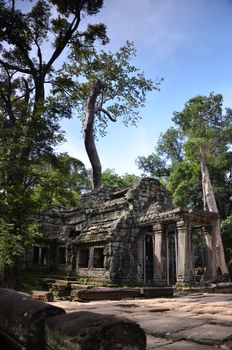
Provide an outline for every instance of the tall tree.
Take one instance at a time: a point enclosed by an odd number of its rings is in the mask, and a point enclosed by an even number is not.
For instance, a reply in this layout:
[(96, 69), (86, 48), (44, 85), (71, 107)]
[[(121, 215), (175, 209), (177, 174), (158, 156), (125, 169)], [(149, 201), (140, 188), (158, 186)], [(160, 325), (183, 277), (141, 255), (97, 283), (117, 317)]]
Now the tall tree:
[[(95, 139), (98, 132), (101, 136), (105, 135), (107, 125), (109, 120), (114, 122), (121, 117), (123, 122), (126, 126), (131, 125), (136, 125), (140, 118), (139, 109), (144, 106), (146, 93), (154, 89), (159, 89), (160, 81), (155, 83), (150, 80), (145, 78), (144, 74), (130, 62), (136, 53), (134, 44), (130, 42), (126, 42), (127, 43), (115, 53), (107, 52), (101, 50), (97, 51), (90, 42), (89, 51), (84, 50), (84, 52), (75, 46), (69, 57), (70, 63), (65, 63), (61, 69), (63, 73), (62, 79), (57, 79), (56, 86), (53, 91), (55, 95), (59, 94), (59, 99), (64, 104), (70, 103), (76, 110), (77, 116), (81, 118), (83, 123), (85, 148), (91, 163), (93, 172), (93, 188), (101, 186), (102, 182), (102, 171), (100, 159), (95, 144)], [(67, 101), (67, 96), (66, 91), (69, 91), (69, 101)]]
[[(0, 155), (0, 196), (1, 216), (6, 224), (12, 225), (9, 232), (25, 237), (30, 234), (25, 218), (34, 207), (33, 197), (32, 195), (34, 186), (39, 182), (39, 176), (36, 167), (42, 160), (50, 158), (54, 146), (63, 139), (58, 123), (61, 116), (70, 116), (70, 110), (69, 105), (63, 105), (49, 97), (49, 89), (57, 75), (54, 65), (67, 48), (75, 45), (76, 49), (81, 46), (82, 52), (89, 42), (93, 43), (99, 37), (103, 42), (107, 41), (106, 30), (103, 24), (89, 26), (84, 30), (78, 30), (82, 17), (97, 14), (103, 5), (103, 0), (39, 0), (31, 3), (26, 12), (22, 10), (25, 6), (20, 7), (20, 1), (11, 0), (0, 0), (0, 42), (1, 46), (0, 59)], [(46, 83), (51, 84), (45, 89)], [(7, 232), (6, 228), (2, 232)]]
[[(212, 92), (208, 97), (204, 96), (198, 96), (191, 99), (185, 104), (184, 109), (180, 112), (175, 112), (173, 119), (176, 124), (180, 127), (183, 132), (188, 138), (185, 148), (187, 156), (191, 159), (198, 159), (200, 163), (202, 179), (202, 184), (204, 207), (210, 211), (215, 212), (219, 214), (218, 208), (210, 175), (208, 165), (208, 158), (212, 156), (212, 152), (216, 158), (216, 156), (228, 150), (231, 144), (231, 138), (228, 137), (231, 133), (232, 123), (232, 117), (231, 110), (227, 109), (226, 113), (223, 115), (222, 106), (222, 94), (214, 95)], [(220, 219), (219, 217), (215, 229), (217, 261), (217, 265), (222, 273), (229, 273), (225, 262), (224, 252), (221, 235)]]

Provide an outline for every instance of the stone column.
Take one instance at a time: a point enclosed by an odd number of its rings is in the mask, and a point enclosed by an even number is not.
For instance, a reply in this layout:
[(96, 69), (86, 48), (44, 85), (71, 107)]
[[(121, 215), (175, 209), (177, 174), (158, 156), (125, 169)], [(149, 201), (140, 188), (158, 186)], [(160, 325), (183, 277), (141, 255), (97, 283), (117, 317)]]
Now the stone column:
[(205, 268), (204, 279), (207, 280), (216, 278), (216, 250), (214, 237), (212, 233), (211, 229), (209, 226), (205, 226), (203, 229), (205, 245)]
[(162, 248), (163, 238), (163, 234), (162, 225), (158, 223), (157, 224), (153, 226), (154, 242), (154, 282), (158, 284), (158, 285), (163, 284), (164, 284), (163, 275), (163, 256), (162, 252), (163, 252)]
[(177, 250), (178, 254), (177, 265), (177, 282), (188, 283), (192, 281), (193, 281), (193, 266), (192, 251), (191, 232), (189, 229), (188, 225), (184, 221), (180, 221), (178, 222), (177, 223), (177, 246), (178, 244)]

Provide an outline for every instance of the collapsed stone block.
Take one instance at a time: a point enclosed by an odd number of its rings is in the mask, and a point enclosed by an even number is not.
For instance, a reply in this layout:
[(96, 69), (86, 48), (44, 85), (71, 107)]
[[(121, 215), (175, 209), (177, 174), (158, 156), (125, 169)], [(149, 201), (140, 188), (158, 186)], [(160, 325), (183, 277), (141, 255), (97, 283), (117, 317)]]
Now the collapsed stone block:
[(66, 313), (63, 309), (32, 299), (32, 297), (27, 294), (15, 291), (15, 290), (0, 288), (0, 334), (8, 339), (11, 343), (16, 345), (18, 348), (30, 350), (43, 350), (46, 348), (45, 323), (48, 318)]
[(128, 320), (115, 317), (116, 316), (103, 315), (90, 312), (86, 312), (82, 311), (53, 317), (47, 321), (46, 330), (48, 348), (52, 350), (59, 350), (63, 349), (76, 350), (125, 350), (146, 350), (146, 337), (144, 331), (138, 324)]
[(35, 300), (43, 301), (45, 302), (49, 302), (53, 301), (53, 294), (51, 292), (45, 291), (32, 291), (32, 298)]

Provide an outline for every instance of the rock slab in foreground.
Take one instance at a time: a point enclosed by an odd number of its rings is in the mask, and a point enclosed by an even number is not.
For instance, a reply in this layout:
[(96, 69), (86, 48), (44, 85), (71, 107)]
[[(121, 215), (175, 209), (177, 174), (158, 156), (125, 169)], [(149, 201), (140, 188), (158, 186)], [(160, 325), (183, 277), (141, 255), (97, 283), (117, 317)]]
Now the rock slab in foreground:
[(45, 330), (45, 323), (48, 318), (66, 313), (63, 309), (50, 305), (44, 303), (40, 301), (33, 300), (32, 297), (27, 294), (15, 291), (16, 290), (0, 288), (0, 333), (16, 346), (22, 349), (33, 350), (40, 350), (44, 349), (46, 345)]
[(47, 321), (46, 330), (48, 347), (52, 350), (62, 350), (66, 349), (71, 350), (120, 350), (146, 350), (146, 336), (142, 328), (138, 324), (131, 321), (113, 316), (100, 315), (95, 313), (82, 311), (54, 317)]

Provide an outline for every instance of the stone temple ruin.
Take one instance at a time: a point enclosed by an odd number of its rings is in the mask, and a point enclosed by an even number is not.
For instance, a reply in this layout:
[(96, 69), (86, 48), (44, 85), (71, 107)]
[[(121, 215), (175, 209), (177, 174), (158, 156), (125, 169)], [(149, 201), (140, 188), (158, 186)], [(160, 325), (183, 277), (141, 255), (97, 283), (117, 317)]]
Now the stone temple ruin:
[(73, 209), (53, 208), (42, 213), (35, 218), (37, 223), (41, 225), (42, 235), (27, 256), (27, 268), (31, 271), (40, 271), (85, 278), (91, 278), (111, 283), (121, 284), (119, 283), (151, 284), (155, 286), (172, 285), (178, 283), (190, 283), (196, 281), (197, 277), (196, 272), (195, 244), (193, 238), (195, 231), (200, 232), (203, 244), (203, 257), (204, 263), (202, 269), (205, 281), (216, 278), (216, 252), (214, 230), (217, 214), (209, 212), (190, 210), (186, 208), (179, 208), (173, 209), (170, 195), (157, 179), (143, 178), (137, 185), (120, 191), (110, 187), (103, 187), (90, 193), (83, 195), (77, 207)]

